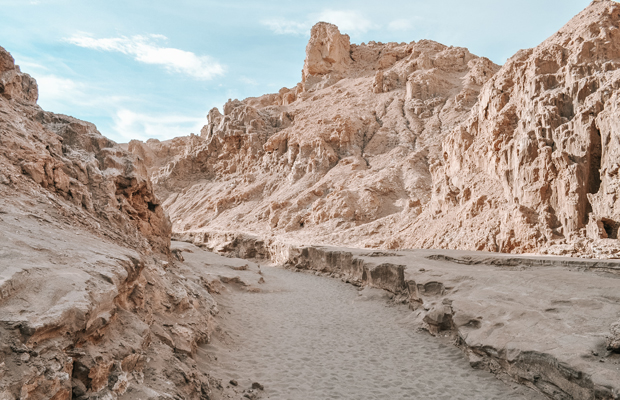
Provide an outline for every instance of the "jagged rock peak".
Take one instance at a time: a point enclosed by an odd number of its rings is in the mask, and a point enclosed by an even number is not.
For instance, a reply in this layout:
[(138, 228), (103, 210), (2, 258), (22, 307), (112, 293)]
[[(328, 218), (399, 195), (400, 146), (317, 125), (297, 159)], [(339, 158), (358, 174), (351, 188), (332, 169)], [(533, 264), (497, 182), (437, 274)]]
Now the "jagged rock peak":
[(0, 95), (9, 100), (15, 100), (29, 104), (36, 104), (38, 97), (38, 87), (36, 81), (29, 75), (21, 72), (19, 66), (15, 65), (14, 59), (9, 52), (0, 46)]
[(311, 36), (306, 48), (306, 57), (303, 70), (302, 81), (306, 82), (308, 76), (315, 75), (325, 75), (331, 72), (341, 73), (345, 71), (351, 59), (350, 54), (350, 38), (347, 34), (342, 35), (336, 25), (324, 22), (319, 22), (312, 27), (311, 32)]
[[(610, 0), (594, 1), (580, 13), (573, 18), (557, 32), (542, 43), (539, 47), (542, 47), (553, 44), (560, 45), (569, 49), (581, 49), (585, 42), (592, 40), (597, 37), (606, 38), (611, 41), (617, 38), (620, 18), (620, 3)], [(599, 54), (603, 59), (610, 54)], [(587, 50), (580, 56), (587, 57)], [(570, 61), (580, 62), (584, 60), (575, 59)], [(595, 61), (597, 57), (593, 60), (588, 57), (587, 61)]]

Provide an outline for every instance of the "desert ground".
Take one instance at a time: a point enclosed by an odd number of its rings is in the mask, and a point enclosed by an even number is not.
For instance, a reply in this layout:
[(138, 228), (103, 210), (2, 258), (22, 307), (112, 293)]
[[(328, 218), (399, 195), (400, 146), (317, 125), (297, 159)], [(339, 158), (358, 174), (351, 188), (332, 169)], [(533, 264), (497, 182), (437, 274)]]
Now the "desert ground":
[[(209, 344), (202, 345), (198, 351), (198, 363), (222, 379), (223, 384), (229, 386), (231, 380), (237, 381), (238, 388), (251, 389), (254, 382), (260, 383), (265, 389), (252, 391), (262, 398), (313, 399), (384, 399), (388, 398), (487, 399), (543, 399), (543, 395), (512, 382), (507, 385), (488, 372), (471, 368), (467, 357), (448, 340), (438, 340), (422, 330), (406, 305), (393, 303), (390, 292), (373, 288), (358, 288), (335, 279), (263, 265), (258, 269), (258, 264), (248, 262), (248, 272), (239, 276), (256, 290), (248, 290), (243, 284), (231, 283), (216, 298), (220, 312), (220, 329)], [(193, 253), (185, 257), (187, 262), (203, 262), (200, 249), (191, 246)], [(257, 285), (261, 277), (265, 282)]]
[(230, 101), (208, 112), (208, 122), (199, 133), (163, 141), (152, 139), (119, 144), (103, 136), (94, 124), (41, 109), (37, 81), (21, 70), (10, 53), (0, 46), (0, 400), (320, 399), (397, 398), (434, 399), (620, 399), (620, 163), (620, 3), (596, 0), (540, 45), (517, 52), (501, 66), (468, 50), (432, 41), (351, 43), (351, 38), (335, 25), (320, 21), (311, 28), (300, 83), (272, 94)]

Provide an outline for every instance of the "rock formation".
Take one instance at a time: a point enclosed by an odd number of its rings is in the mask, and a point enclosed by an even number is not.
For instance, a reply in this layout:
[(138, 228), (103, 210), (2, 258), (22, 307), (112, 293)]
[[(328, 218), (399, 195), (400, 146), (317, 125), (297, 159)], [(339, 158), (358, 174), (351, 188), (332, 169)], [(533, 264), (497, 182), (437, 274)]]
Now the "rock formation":
[(267, 237), (276, 236), (293, 242), (388, 248), (454, 248), (510, 252), (544, 252), (599, 257), (617, 257), (619, 248), (616, 239), (619, 219), (616, 203), (616, 140), (617, 74), (619, 7), (614, 1), (596, 1), (553, 36), (534, 49), (520, 51), (500, 68), (487, 59), (476, 57), (463, 48), (448, 47), (435, 42), (353, 44), (333, 24), (319, 23), (313, 27), (300, 82), (296, 87), (260, 97), (228, 101), (221, 112), (213, 108), (200, 135), (163, 142), (130, 142), (129, 151), (146, 157), (157, 191), (171, 216), (174, 231), (242, 231)]
[(207, 341), (213, 327), (212, 318), (217, 309), (205, 286), (209, 279), (204, 273), (190, 269), (170, 255), (171, 223), (154, 193), (144, 165), (134, 156), (100, 134), (92, 124), (69, 117), (46, 112), (36, 105), (37, 85), (33, 78), (20, 72), (9, 53), (0, 47), (0, 399), (105, 399), (132, 398), (155, 399), (164, 396), (192, 399), (206, 399), (212, 389), (209, 376), (199, 371), (192, 357), (198, 343)]
[(607, 345), (607, 349), (611, 351), (620, 352), (620, 321), (613, 324), (612, 323), (611, 330), (611, 334), (608, 338)]
[(304, 65), (302, 76), (302, 84), (309, 88), (319, 81), (324, 75), (333, 74), (332, 80), (337, 80), (340, 78), (340, 74), (344, 74), (348, 69), (350, 62), (352, 61), (350, 53), (350, 39), (348, 35), (342, 35), (334, 24), (320, 23), (314, 26), (311, 31), (311, 37), (306, 49), (306, 59)]
[[(469, 118), (450, 133), (443, 141), (442, 163), (433, 170), (434, 192), (426, 223), (432, 219), (450, 230), (441, 230), (454, 247), (472, 247), (496, 251), (536, 251), (549, 245), (557, 251), (573, 252), (587, 234), (592, 239), (610, 238), (617, 239), (616, 181), (615, 177), (617, 130), (616, 98), (620, 85), (617, 60), (620, 55), (620, 5), (609, 0), (593, 3), (558, 32), (536, 48), (518, 52), (487, 82)], [(427, 239), (426, 247), (437, 243), (437, 235), (433, 243)], [(408, 243), (422, 243), (418, 238)], [(428, 228), (420, 225), (419, 232)]]
[(196, 230), (246, 230), (262, 234), (285, 234), (298, 240), (314, 240), (374, 247), (383, 245), (393, 219), (415, 219), (431, 199), (432, 184), (430, 166), (440, 155), (441, 138), (455, 125), (466, 118), (482, 86), (499, 68), (487, 59), (476, 57), (463, 48), (448, 47), (432, 41), (413, 43), (374, 43), (354, 45), (331, 24), (318, 23), (313, 29), (303, 73), (303, 82), (293, 89), (283, 89), (276, 94), (225, 103), (222, 114), (216, 109), (211, 110), (201, 134), (167, 141), (130, 142), (127, 149), (142, 157), (150, 166), (153, 180), (177, 231)]

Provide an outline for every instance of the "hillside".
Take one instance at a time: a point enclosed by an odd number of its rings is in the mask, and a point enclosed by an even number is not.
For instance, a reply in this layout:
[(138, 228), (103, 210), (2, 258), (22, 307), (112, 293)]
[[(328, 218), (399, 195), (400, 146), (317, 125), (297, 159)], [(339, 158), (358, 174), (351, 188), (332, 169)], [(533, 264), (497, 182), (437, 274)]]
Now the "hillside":
[(198, 345), (209, 340), (217, 307), (206, 287), (211, 279), (206, 271), (186, 267), (170, 248), (171, 223), (154, 193), (144, 165), (134, 156), (100, 134), (93, 124), (43, 110), (37, 105), (38, 89), (35, 79), (20, 71), (9, 53), (0, 47), (0, 399), (114, 399), (157, 398), (174, 396), (192, 399), (206, 399), (212, 391), (209, 376), (199, 370), (192, 358)]
[(130, 142), (127, 148), (144, 159), (176, 233), (242, 232), (292, 243), (325, 244), (375, 248), (448, 248), (522, 253), (529, 252), (615, 258), (618, 254), (617, 234), (618, 226), (616, 166), (618, 72), (620, 7), (613, 1), (595, 1), (554, 35), (535, 48), (518, 52), (502, 68), (465, 50), (425, 40), (419, 42), (354, 44), (333, 25), (321, 22), (313, 27), (307, 48), (301, 81), (296, 87), (260, 97), (227, 101), (222, 110), (212, 109), (201, 134), (164, 141)]

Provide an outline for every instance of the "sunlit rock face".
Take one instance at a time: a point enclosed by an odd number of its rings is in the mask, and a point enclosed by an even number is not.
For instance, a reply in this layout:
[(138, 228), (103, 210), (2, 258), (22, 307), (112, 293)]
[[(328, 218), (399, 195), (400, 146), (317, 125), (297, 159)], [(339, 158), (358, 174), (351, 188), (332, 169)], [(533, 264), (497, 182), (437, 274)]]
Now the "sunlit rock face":
[(241, 231), (302, 242), (390, 248), (426, 247), (516, 252), (544, 252), (613, 257), (617, 250), (616, 147), (618, 24), (618, 5), (611, 1), (595, 2), (537, 48), (520, 51), (500, 67), (463, 49), (432, 42), (354, 44), (332, 24), (319, 23), (312, 28), (300, 84), (262, 97), (228, 101), (221, 112), (213, 108), (200, 135), (166, 141), (132, 142), (128, 148), (146, 159), (158, 192), (171, 216), (174, 231)]
[(0, 47), (0, 399), (118, 399), (129, 392), (131, 398), (171, 398), (203, 399), (211, 393), (209, 377), (198, 369), (191, 358), (198, 344), (208, 340), (217, 308), (206, 288), (208, 276), (179, 264), (170, 251), (171, 223), (154, 192), (144, 164), (137, 157), (101, 135), (93, 124), (42, 110), (37, 104), (37, 84), (33, 78), (21, 72), (9, 53)]
[(441, 158), (441, 139), (457, 124), (466, 119), (483, 85), (500, 68), (488, 60), (472, 55), (467, 49), (450, 47), (434, 42), (349, 44), (348, 35), (342, 35), (333, 24), (319, 23), (312, 29), (301, 83), (292, 89), (283, 88), (279, 93), (225, 103), (222, 112), (212, 109), (201, 134), (166, 141), (130, 142), (127, 148), (144, 159), (150, 170), (157, 192), (171, 216), (175, 230), (240, 230), (269, 235), (274, 234), (303, 240), (376, 247), (393, 245), (394, 227), (414, 222), (428, 205), (432, 195), (431, 165)]
[(443, 140), (443, 162), (434, 175), (435, 191), (432, 206), (435, 215), (444, 216), (482, 201), (489, 205), (482, 210), (483, 218), (495, 221), (495, 226), (482, 233), (493, 237), (495, 245), (487, 248), (503, 251), (532, 251), (553, 243), (579, 243), (586, 234), (592, 239), (617, 238), (618, 205), (617, 201), (618, 105), (620, 38), (620, 5), (609, 0), (594, 3), (573, 19), (557, 33), (535, 48), (517, 52), (483, 88), (478, 102), (467, 121), (461, 124)]

